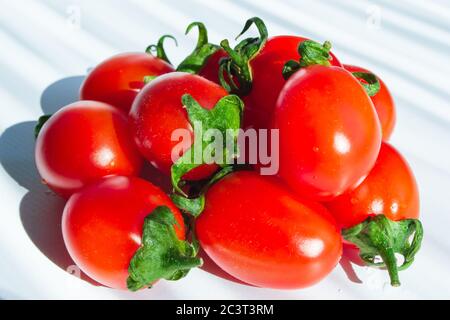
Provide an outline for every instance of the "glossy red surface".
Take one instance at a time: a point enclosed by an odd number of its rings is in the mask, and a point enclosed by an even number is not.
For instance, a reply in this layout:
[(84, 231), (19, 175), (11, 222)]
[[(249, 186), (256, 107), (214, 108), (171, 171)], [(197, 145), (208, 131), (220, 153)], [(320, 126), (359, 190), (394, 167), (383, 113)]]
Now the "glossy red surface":
[(100, 102), (88, 101), (80, 101), (67, 106), (55, 113), (45, 124), (42, 128), (36, 142), (35, 157), (37, 168), (43, 180), (50, 188), (64, 196), (68, 196), (89, 184), (107, 175), (121, 175), (130, 176), (139, 174), (143, 160), (133, 142), (126, 115), (114, 107)]
[(419, 216), (419, 196), (418, 187), (412, 171), (405, 159), (397, 150), (387, 143), (383, 143), (376, 164), (365, 180), (354, 190), (341, 196), (326, 205), (335, 217), (339, 224), (344, 228), (351, 227), (362, 222), (371, 215), (383, 214), (390, 219), (396, 221), (406, 219), (417, 219)]
[(340, 259), (342, 248), (341, 236), (331, 216), (326, 209), (319, 204), (303, 200), (295, 196), (273, 177), (264, 177), (252, 172), (241, 171), (227, 176), (212, 186), (207, 192), (205, 209), (196, 222), (196, 232), (202, 247), (212, 260), (234, 277), (249, 284), (262, 287), (290, 289), (307, 287), (321, 280), (333, 269)]
[(112, 57), (99, 64), (89, 74), (83, 83), (80, 90), (80, 100), (93, 100), (105, 102), (117, 107), (125, 112), (129, 112), (132, 104), (136, 96), (144, 86), (143, 80), (145, 76), (156, 76), (174, 71), (174, 68), (166, 62), (147, 53), (124, 53)]
[(379, 122), (372, 102), (359, 81), (343, 68), (337, 67), (312, 66), (299, 71), (290, 78), (280, 94), (274, 114), (273, 128), (279, 129), (280, 139), (279, 151), (280, 163), (279, 175), (292, 189), (300, 195), (321, 201), (330, 200), (356, 186), (367, 176), (375, 163), (379, 152), (381, 141), (381, 132)]
[(179, 226), (174, 226), (178, 237), (184, 239), (185, 229), (183, 219), (179, 211), (162, 191), (147, 181), (134, 177), (130, 178), (119, 176), (104, 179), (73, 195), (69, 200), (64, 210), (62, 222), (62, 228), (65, 244), (73, 260), (85, 273), (95, 280), (108, 287), (120, 289), (126, 289), (126, 280), (128, 276), (128, 267), (131, 259), (141, 244), (142, 230), (145, 217), (149, 214), (158, 206), (164, 205), (171, 209)]

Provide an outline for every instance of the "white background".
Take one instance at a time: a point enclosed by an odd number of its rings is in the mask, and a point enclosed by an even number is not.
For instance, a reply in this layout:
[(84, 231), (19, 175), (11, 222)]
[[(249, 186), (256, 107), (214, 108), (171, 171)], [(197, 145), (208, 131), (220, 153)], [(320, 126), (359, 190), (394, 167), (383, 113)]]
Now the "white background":
[[(274, 1), (214, 1), (210, 0), (184, 1), (167, 0), (159, 1), (92, 0), (88, 1), (36, 0), (0, 0), (0, 224), (0, 298), (44, 298), (215, 299), (255, 299), (356, 298), (360, 299), (419, 298), (450, 298), (450, 87), (450, 1), (392, 1), (386, 0), (374, 1), (300, 1), (296, 0)], [(245, 20), (253, 15), (265, 19), (271, 34), (298, 34), (321, 41), (330, 39), (334, 46), (333, 52), (344, 62), (364, 66), (374, 71), (385, 80), (396, 99), (399, 120), (391, 142), (407, 157), (417, 176), (421, 194), (422, 220), (426, 231), (423, 247), (412, 267), (400, 274), (403, 285), (395, 290), (388, 286), (386, 272), (354, 266), (355, 276), (348, 277), (342, 265), (338, 265), (328, 278), (312, 288), (294, 291), (279, 291), (255, 288), (228, 281), (203, 270), (194, 270), (187, 278), (175, 283), (161, 281), (154, 289), (136, 293), (122, 292), (95, 286), (66, 272), (74, 270), (63, 244), (59, 225), (63, 202), (42, 187), (33, 162), (33, 122), (43, 113), (51, 113), (63, 105), (76, 99), (78, 87), (87, 70), (109, 56), (124, 51), (141, 51), (163, 34), (173, 34), (180, 41), (177, 49), (168, 42), (169, 55), (175, 63), (192, 50), (197, 35), (183, 36), (184, 30), (190, 21), (204, 21), (209, 29), (211, 40), (217, 42), (224, 38), (233, 39), (241, 29)]]

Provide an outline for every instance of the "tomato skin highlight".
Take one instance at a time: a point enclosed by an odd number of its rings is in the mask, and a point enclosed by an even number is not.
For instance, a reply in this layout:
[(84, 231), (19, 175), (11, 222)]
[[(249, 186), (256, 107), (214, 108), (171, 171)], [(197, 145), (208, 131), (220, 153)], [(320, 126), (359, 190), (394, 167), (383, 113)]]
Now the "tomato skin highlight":
[[(283, 68), (286, 62), (290, 60), (298, 61), (300, 57), (298, 50), (299, 44), (308, 39), (307, 38), (292, 36), (278, 36), (268, 39), (266, 43), (257, 56), (250, 61), (250, 65), (253, 77), (252, 89), (248, 95), (242, 98), (245, 102), (244, 125), (245, 128), (252, 127), (257, 129), (262, 128), (268, 128), (270, 125), (270, 119), (276, 104), (277, 99), (286, 82), (282, 74)], [(342, 66), (338, 59), (332, 54), (333, 59), (330, 61), (333, 66)]]
[(314, 284), (322, 279), (333, 269), (340, 259), (342, 251), (342, 242), (341, 237), (332, 217), (325, 208), (317, 203), (302, 200), (291, 193), (274, 177), (260, 176), (254, 172), (241, 171), (229, 175), (213, 185), (206, 194), (206, 206), (196, 223), (197, 236), (202, 247), (211, 259), (232, 276), (247, 283), (260, 287), (286, 289), (303, 288)]
[(54, 114), (43, 126), (36, 141), (35, 156), (37, 168), (42, 178), (50, 188), (61, 195), (66, 197), (101, 178), (110, 175), (118, 175), (133, 176), (139, 174), (143, 160), (133, 142), (128, 120), (126, 115), (113, 106), (99, 102), (91, 101), (80, 101), (64, 107)]
[[(181, 99), (184, 94), (190, 94), (203, 108), (212, 109), (219, 100), (227, 95), (226, 91), (218, 85), (197, 75), (180, 72), (174, 72), (157, 78), (147, 85), (137, 97), (131, 109), (130, 116), (135, 142), (143, 156), (154, 166), (165, 174), (170, 175), (170, 169), (173, 163), (171, 156), (173, 148), (180, 142), (171, 140), (172, 133), (178, 129), (184, 129), (191, 133), (191, 146), (194, 140), (194, 134), (187, 113), (182, 104)], [(209, 177), (219, 167), (213, 164), (197, 167), (185, 175), (184, 179), (197, 180)]]
[(174, 71), (174, 68), (168, 63), (148, 53), (123, 53), (112, 57), (104, 61), (95, 67), (89, 74), (82, 84), (80, 91), (80, 100), (93, 100), (107, 103), (117, 107), (123, 111), (128, 113), (135, 98), (140, 91), (145, 85), (143, 80), (145, 76), (157, 76)]
[[(380, 90), (375, 96), (371, 97), (373, 103), (378, 115), (382, 129), (383, 141), (388, 141), (390, 138), (394, 129), (396, 121), (396, 110), (394, 101), (392, 96), (388, 88), (384, 82), (377, 76), (380, 84)], [(371, 72), (368, 70), (360, 67), (349, 65), (344, 65), (345, 69), (351, 72)]]
[(334, 216), (339, 224), (343, 228), (348, 228), (356, 225), (366, 220), (369, 216), (383, 214), (391, 220), (396, 221), (407, 219), (419, 219), (419, 193), (417, 184), (412, 171), (404, 157), (397, 150), (387, 143), (383, 143), (376, 164), (365, 180), (355, 189), (342, 195), (326, 205)]
[(128, 267), (131, 259), (141, 244), (142, 230), (145, 217), (153, 211), (157, 206), (168, 206), (173, 213), (178, 224), (174, 226), (178, 238), (183, 241), (185, 237), (185, 228), (182, 216), (166, 194), (147, 181), (134, 177), (115, 176), (103, 179), (96, 183), (73, 195), (67, 203), (63, 213), (62, 226), (64, 241), (71, 257), (80, 268), (93, 279), (106, 286), (118, 289), (127, 289)]
[(376, 161), (381, 143), (381, 134), (380, 125), (373, 105), (361, 84), (352, 74), (342, 68), (315, 65), (298, 71), (288, 81), (279, 96), (274, 116), (272, 128), (279, 129), (280, 136), (279, 155), (279, 175), (292, 189), (300, 195), (320, 201), (328, 201), (357, 186), (369, 173)]

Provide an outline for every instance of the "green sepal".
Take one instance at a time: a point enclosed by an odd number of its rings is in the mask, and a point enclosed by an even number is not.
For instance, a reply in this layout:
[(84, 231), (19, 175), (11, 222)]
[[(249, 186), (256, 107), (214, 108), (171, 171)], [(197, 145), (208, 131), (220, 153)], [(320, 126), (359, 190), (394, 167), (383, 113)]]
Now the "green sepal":
[(207, 30), (204, 24), (200, 22), (193, 22), (187, 27), (186, 36), (194, 27), (198, 27), (199, 33), (197, 44), (193, 52), (181, 62), (177, 68), (177, 71), (190, 73), (193, 74), (198, 74), (204, 66), (208, 59), (221, 48), (217, 45), (209, 43), (208, 40)]
[(205, 205), (205, 194), (209, 187), (222, 178), (235, 170), (235, 166), (230, 165), (223, 168), (216, 173), (212, 178), (208, 180), (206, 184), (202, 186), (201, 190), (198, 193), (195, 198), (189, 198), (176, 194), (172, 194), (171, 198), (175, 205), (182, 211), (187, 213), (196, 218), (203, 212)]
[(298, 51), (301, 56), (299, 64), (301, 68), (316, 65), (331, 66), (330, 60), (332, 59), (330, 52), (332, 45), (330, 41), (326, 41), (322, 44), (311, 40), (307, 40), (300, 43)]
[(129, 275), (127, 282), (127, 286), (130, 291), (136, 291), (146, 287), (150, 287), (152, 283), (160, 279), (173, 280), (177, 280), (186, 276), (190, 269), (201, 266), (203, 261), (196, 256), (198, 252), (198, 248), (187, 241), (179, 240), (173, 227), (178, 224), (171, 210), (165, 206), (159, 206), (152, 211), (145, 219), (143, 229), (142, 240), (142, 244), (131, 260), (128, 271)]
[(370, 97), (375, 96), (379, 91), (381, 86), (379, 81), (377, 77), (373, 73), (367, 72), (352, 72), (352, 73), (355, 78), (364, 80), (365, 82), (360, 81), (366, 92)]
[(294, 60), (290, 60), (285, 63), (285, 64), (282, 71), (283, 78), (286, 80), (288, 79), (296, 72), (300, 69), (300, 63)]
[(191, 242), (193, 253), (197, 256), (200, 250), (200, 243), (197, 237), (194, 228), (195, 230), (195, 226), (192, 226), (193, 229), (191, 233)]
[(49, 120), (52, 115), (50, 114), (48, 115), (44, 115), (40, 117), (39, 118), (36, 125), (34, 129), (34, 134), (36, 140), (44, 124)]
[(176, 38), (170, 35), (164, 35), (157, 41), (159, 42), (155, 45), (151, 45), (147, 47), (145, 51), (150, 54), (153, 54), (153, 52), (156, 52), (156, 57), (165, 61), (170, 64), (172, 64), (168, 58), (164, 48), (164, 43), (165, 39), (169, 38), (173, 40), (175, 42), (176, 46), (178, 46), (178, 42), (177, 42)]
[[(367, 265), (376, 267), (387, 268), (391, 281), (392, 286), (400, 286), (398, 272), (407, 268), (413, 263), (415, 254), (419, 251), (423, 237), (423, 228), (421, 222), (416, 219), (407, 219), (399, 221), (393, 221), (382, 215), (376, 215), (367, 219), (361, 223), (353, 227), (343, 230), (342, 233), (344, 239), (356, 245), (360, 251), (360, 257)], [(398, 267), (395, 253), (401, 254), (404, 258), (403, 263)], [(381, 257), (382, 262), (375, 262), (377, 257)]]
[(324, 44), (321, 44), (312, 40), (305, 40), (299, 44), (298, 50), (300, 57), (300, 61), (291, 60), (287, 61), (283, 69), (282, 73), (283, 77), (287, 80), (291, 76), (300, 69), (310, 66), (315, 65), (331, 66), (330, 60), (332, 59), (330, 52), (332, 46), (330, 41), (325, 41)]
[(198, 217), (202, 212), (204, 210), (205, 202), (205, 198), (203, 194), (196, 198), (187, 198), (183, 196), (177, 194), (173, 194), (172, 193), (171, 198), (175, 205), (181, 210), (188, 213), (194, 217)]
[[(194, 144), (171, 166), (171, 178), (174, 189), (179, 193), (186, 196), (179, 186), (182, 177), (191, 170), (204, 164), (210, 164), (215, 163), (223, 166), (231, 163), (233, 159), (237, 157), (239, 151), (237, 146), (237, 142), (242, 116), (244, 105), (241, 99), (235, 95), (228, 95), (219, 100), (212, 110), (204, 109), (189, 93), (182, 96), (182, 104), (186, 108), (190, 122), (194, 130)], [(211, 133), (211, 130), (215, 130), (223, 139), (222, 149), (220, 150), (220, 154), (215, 154), (216, 148), (210, 152), (207, 152), (211, 146), (214, 146), (215, 137), (204, 133)], [(232, 149), (230, 151), (225, 141), (233, 141)]]
[(267, 42), (268, 36), (268, 32), (263, 20), (257, 17), (253, 17), (247, 21), (242, 31), (236, 38), (236, 40), (241, 36), (254, 24), (257, 28), (259, 33), (259, 37), (253, 38), (248, 38), (243, 40), (233, 49), (231, 48), (228, 40), (223, 40), (221, 43), (221, 47), (228, 53), (229, 58), (222, 59), (219, 70), (219, 79), (222, 85), (227, 91), (241, 95), (245, 95), (249, 93), (252, 87), (252, 82), (253, 78), (250, 65), (250, 61), (257, 55)]
[(215, 183), (220, 180), (227, 175), (237, 170), (238, 167), (239, 169), (239, 165), (233, 166), (235, 165), (227, 165), (229, 166), (225, 166), (219, 171), (211, 178), (203, 189), (203, 193), (210, 187)]

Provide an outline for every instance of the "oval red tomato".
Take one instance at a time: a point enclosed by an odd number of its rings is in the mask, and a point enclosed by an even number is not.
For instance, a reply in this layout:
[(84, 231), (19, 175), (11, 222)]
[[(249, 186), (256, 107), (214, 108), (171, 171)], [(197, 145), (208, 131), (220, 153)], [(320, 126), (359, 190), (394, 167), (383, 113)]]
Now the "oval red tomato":
[(142, 158), (134, 144), (126, 115), (113, 106), (104, 103), (91, 101), (80, 101), (67, 106), (55, 113), (43, 126), (37, 138), (35, 152), (35, 157), (37, 168), (43, 180), (50, 188), (64, 196), (68, 196), (89, 184), (105, 176), (112, 175), (121, 175), (130, 176), (139, 174), (142, 163)]
[[(398, 272), (407, 268), (413, 263), (416, 254), (420, 248), (423, 236), (423, 228), (421, 222), (417, 219), (419, 215), (419, 198), (417, 185), (414, 176), (405, 159), (392, 147), (388, 143), (383, 143), (377, 162), (367, 178), (355, 189), (335, 199), (327, 205), (343, 229), (342, 234), (346, 241), (358, 247), (360, 258), (369, 265), (387, 268), (391, 281), (391, 286), (400, 286), (400, 281)], [(396, 254), (403, 255), (403, 261), (400, 265)], [(377, 262), (377, 258), (381, 258), (381, 262)]]
[(92, 70), (82, 84), (80, 91), (80, 100), (94, 100), (107, 103), (117, 107), (125, 112), (129, 112), (132, 104), (136, 96), (144, 86), (144, 77), (149, 76), (157, 76), (174, 71), (174, 68), (167, 62), (148, 53), (124, 53), (112, 57), (102, 62)]
[(210, 258), (232, 276), (242, 281), (259, 287), (292, 289), (307, 287), (321, 280), (333, 269), (340, 259), (342, 248), (341, 236), (330, 214), (321, 205), (302, 200), (291, 193), (273, 177), (264, 177), (252, 172), (243, 171), (231, 174), (216, 183), (207, 191), (205, 208), (196, 222), (196, 232), (201, 245)]
[(148, 182), (134, 177), (129, 178), (118, 176), (102, 180), (73, 195), (69, 200), (64, 210), (62, 221), (62, 228), (65, 244), (74, 262), (91, 278), (108, 287), (126, 290), (130, 261), (142, 244), (141, 240), (144, 220), (156, 207), (165, 206), (171, 210), (176, 220), (174, 227), (177, 237), (182, 241), (185, 236), (185, 227), (181, 214), (168, 197), (159, 189)]
[[(194, 142), (193, 129), (181, 100), (184, 94), (190, 94), (203, 108), (212, 109), (220, 99), (226, 96), (227, 92), (220, 86), (200, 76), (181, 72), (174, 72), (157, 78), (145, 87), (136, 99), (130, 113), (135, 141), (139, 149), (146, 159), (154, 166), (169, 176), (172, 163), (172, 151), (180, 143), (171, 139), (173, 132), (178, 129), (184, 129), (191, 133), (191, 141)], [(196, 180), (206, 178), (212, 174), (217, 169), (217, 165), (203, 165), (194, 169), (185, 175), (184, 179)]]
[(381, 145), (381, 132), (379, 122), (373, 104), (359, 81), (343, 68), (315, 65), (296, 72), (288, 81), (279, 96), (274, 114), (273, 129), (279, 129), (280, 138), (279, 149), (279, 174), (288, 185), (299, 194), (321, 201), (330, 200), (348, 190), (357, 186), (369, 173), (375, 163)]
[(335, 217), (338, 223), (344, 228), (348, 228), (356, 225), (366, 220), (369, 216), (383, 214), (391, 220), (396, 221), (407, 219), (415, 219), (419, 218), (419, 194), (417, 184), (412, 171), (403, 156), (389, 144), (383, 142), (378, 158), (374, 167), (364, 181), (355, 189), (340, 196), (327, 204), (327, 206)]
[[(389, 90), (384, 82), (378, 77), (377, 77), (380, 84), (380, 88), (377, 94), (371, 97), (371, 99), (377, 112), (380, 122), (384, 141), (388, 141), (394, 129), (396, 121), (396, 113), (395, 104)], [(351, 72), (371, 72), (368, 70), (360, 67), (349, 65), (344, 65), (345, 69)]]

